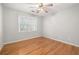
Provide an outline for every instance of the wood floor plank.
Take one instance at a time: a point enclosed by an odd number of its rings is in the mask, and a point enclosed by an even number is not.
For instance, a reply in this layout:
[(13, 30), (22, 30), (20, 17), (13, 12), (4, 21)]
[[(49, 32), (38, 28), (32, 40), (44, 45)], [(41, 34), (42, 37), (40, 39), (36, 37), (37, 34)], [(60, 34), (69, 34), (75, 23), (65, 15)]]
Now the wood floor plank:
[(35, 38), (27, 40), (22, 41), (9, 44), (6, 44), (2, 49), (0, 54), (3, 55), (79, 55), (79, 47), (76, 47), (71, 45), (65, 44), (61, 42), (60, 42), (50, 39), (43, 37), (37, 37), (39, 38)]

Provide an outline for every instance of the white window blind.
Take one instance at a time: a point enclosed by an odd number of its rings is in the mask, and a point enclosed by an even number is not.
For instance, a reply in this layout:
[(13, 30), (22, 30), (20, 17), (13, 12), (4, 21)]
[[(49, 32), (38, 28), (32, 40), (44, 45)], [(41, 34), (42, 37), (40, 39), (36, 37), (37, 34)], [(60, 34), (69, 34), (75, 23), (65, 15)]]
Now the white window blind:
[(37, 19), (33, 18), (35, 17), (29, 17), (31, 18), (24, 16), (18, 16), (18, 22), (19, 28), (19, 32), (28, 32), (37, 31)]

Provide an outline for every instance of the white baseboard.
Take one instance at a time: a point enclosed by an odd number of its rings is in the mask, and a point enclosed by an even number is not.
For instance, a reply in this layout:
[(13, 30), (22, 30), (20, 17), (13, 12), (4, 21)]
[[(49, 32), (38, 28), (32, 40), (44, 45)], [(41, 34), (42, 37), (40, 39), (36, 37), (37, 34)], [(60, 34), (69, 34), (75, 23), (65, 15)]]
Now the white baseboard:
[(25, 38), (14, 41), (3, 43), (3, 45), (4, 45), (17, 42), (25, 40), (34, 39), (32, 38), (42, 37), (40, 36), (33, 36), (35, 37)]
[(74, 46), (79, 47), (79, 45), (69, 42), (58, 39), (47, 36), (35, 36), (33, 37), (21, 39), (14, 41), (4, 43), (3, 45), (13, 43), (25, 40), (29, 40), (30, 39), (39, 37), (43, 37), (55, 40), (61, 42), (66, 43), (64, 44), (68, 44)]
[(69, 42), (58, 39), (47, 36), (42, 36), (44, 37), (55, 40), (63, 43), (71, 45), (77, 47), (79, 47), (79, 45)]

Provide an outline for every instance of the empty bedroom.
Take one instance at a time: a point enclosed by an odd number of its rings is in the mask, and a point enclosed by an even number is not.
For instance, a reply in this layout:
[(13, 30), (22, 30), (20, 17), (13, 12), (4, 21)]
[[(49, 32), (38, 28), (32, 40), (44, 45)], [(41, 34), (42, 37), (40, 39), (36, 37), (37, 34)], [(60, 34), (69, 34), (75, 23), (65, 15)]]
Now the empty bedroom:
[(79, 55), (79, 3), (0, 3), (0, 55)]

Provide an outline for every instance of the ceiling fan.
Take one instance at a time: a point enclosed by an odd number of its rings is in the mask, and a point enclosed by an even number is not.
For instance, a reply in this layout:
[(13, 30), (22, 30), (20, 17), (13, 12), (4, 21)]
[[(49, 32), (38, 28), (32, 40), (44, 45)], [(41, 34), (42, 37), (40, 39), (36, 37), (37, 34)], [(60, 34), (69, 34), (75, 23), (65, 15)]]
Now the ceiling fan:
[(35, 11), (33, 9), (32, 12), (34, 12), (38, 13), (43, 12), (48, 13), (48, 8), (53, 6), (53, 4), (51, 3), (46, 4), (42, 3), (41, 3), (39, 4), (38, 4)]

